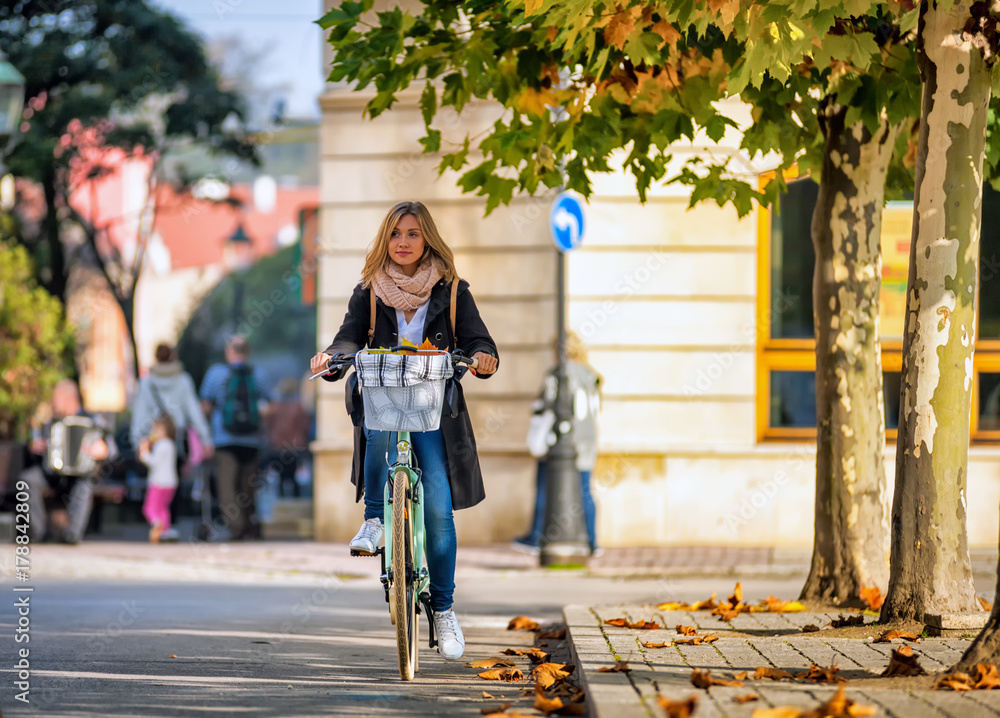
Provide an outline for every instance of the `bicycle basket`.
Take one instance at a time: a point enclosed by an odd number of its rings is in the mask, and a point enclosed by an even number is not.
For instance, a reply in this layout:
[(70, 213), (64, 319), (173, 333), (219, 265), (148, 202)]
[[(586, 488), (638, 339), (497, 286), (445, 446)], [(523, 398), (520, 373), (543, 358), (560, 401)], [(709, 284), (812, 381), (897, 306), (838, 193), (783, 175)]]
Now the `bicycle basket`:
[(454, 374), (451, 359), (447, 354), (433, 355), (404, 355), (361, 351), (356, 354), (355, 367), (363, 399), (366, 427), (371, 430), (394, 431), (433, 431), (439, 428), (443, 406), (445, 381)]

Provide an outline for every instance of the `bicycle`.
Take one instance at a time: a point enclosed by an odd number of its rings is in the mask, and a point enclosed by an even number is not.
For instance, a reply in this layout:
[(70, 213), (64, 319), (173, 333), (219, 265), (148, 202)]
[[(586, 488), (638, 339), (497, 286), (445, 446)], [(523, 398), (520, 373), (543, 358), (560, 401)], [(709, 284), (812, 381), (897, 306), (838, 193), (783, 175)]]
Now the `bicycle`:
[[(451, 375), (460, 379), (468, 367), (474, 370), (479, 362), (460, 354), (398, 346), (387, 350), (370, 350), (330, 358), (326, 369), (311, 378), (318, 377), (344, 367), (353, 366), (358, 377), (365, 408), (365, 423), (368, 428), (395, 433), (396, 461), (388, 466), (383, 500), (384, 546), (375, 551), (381, 558), (381, 579), (395, 632), (400, 675), (403, 680), (413, 680), (418, 666), (419, 615), (432, 616), (429, 591), (430, 579), (426, 562), (423, 499), (420, 468), (410, 440), (410, 432), (437, 430), (444, 405), (444, 383)], [(428, 620), (429, 649), (437, 645), (433, 620)], [(439, 357), (436, 361), (405, 363), (408, 356)], [(351, 555), (368, 555), (352, 549)]]

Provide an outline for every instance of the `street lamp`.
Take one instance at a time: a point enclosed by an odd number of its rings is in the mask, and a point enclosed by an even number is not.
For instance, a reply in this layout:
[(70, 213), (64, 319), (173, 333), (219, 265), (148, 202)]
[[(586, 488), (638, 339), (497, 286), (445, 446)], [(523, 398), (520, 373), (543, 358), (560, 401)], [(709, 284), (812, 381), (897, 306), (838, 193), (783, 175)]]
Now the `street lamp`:
[(572, 435), (574, 408), (568, 373), (566, 317), (566, 253), (578, 247), (582, 241), (584, 229), (583, 209), (578, 199), (570, 193), (563, 192), (554, 200), (550, 217), (550, 227), (558, 252), (557, 275), (557, 365), (555, 373), (557, 390), (554, 407), (554, 424), (555, 444), (550, 447), (546, 460), (547, 475), (544, 526), (540, 546), (540, 565), (545, 566), (576, 564), (586, 565), (590, 555), (583, 513), (580, 475), (576, 467), (577, 454)]
[[(0, 178), (6, 174), (6, 168), (3, 161), (8, 150), (13, 145), (12, 140), (18, 129), (23, 107), (24, 100), (25, 78), (7, 59), (4, 54), (0, 51)], [(5, 204), (9, 198), (3, 197)]]
[(233, 286), (233, 332), (238, 331), (242, 310), (244, 287), (242, 277), (243, 273), (252, 266), (254, 259), (253, 245), (249, 236), (245, 232), (241, 222), (233, 234), (226, 239), (223, 251), (223, 260), (226, 270), (232, 276)]

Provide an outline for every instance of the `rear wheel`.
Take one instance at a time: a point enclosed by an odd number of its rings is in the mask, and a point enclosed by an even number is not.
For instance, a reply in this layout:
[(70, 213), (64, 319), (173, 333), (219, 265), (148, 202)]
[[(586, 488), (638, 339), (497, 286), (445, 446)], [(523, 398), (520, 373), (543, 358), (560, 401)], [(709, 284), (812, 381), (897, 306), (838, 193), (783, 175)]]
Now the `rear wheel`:
[(392, 577), (390, 601), (395, 619), (395, 624), (400, 675), (403, 680), (413, 680), (417, 665), (418, 630), (416, 608), (416, 587), (413, 572), (413, 530), (408, 498), (409, 478), (406, 471), (400, 470), (395, 473), (393, 479), (392, 528)]

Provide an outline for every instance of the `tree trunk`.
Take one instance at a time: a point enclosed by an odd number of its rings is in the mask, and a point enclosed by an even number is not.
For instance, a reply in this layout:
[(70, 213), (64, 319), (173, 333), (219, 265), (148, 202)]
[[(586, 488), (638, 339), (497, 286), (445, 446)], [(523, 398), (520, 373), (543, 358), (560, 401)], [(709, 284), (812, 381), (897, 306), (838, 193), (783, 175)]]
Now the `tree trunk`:
[(918, 55), (923, 87), (903, 353), (901, 402), (891, 529), (890, 584), (881, 615), (882, 622), (906, 619), (923, 620), (925, 614), (979, 610), (975, 596), (966, 532), (966, 493), (978, 273), (983, 167), (990, 74), (982, 53), (962, 34), (973, 2), (962, 0), (945, 9), (928, 0), (921, 6)]
[(50, 274), (43, 283), (47, 291), (58, 299), (65, 306), (67, 282), (67, 277), (64, 247), (61, 240), (60, 221), (58, 216), (56, 178), (52, 175), (47, 175), (42, 182), (45, 201), (45, 215), (43, 221), (43, 234), (47, 248), (48, 260), (47, 264)]
[[(137, 345), (135, 330), (135, 290), (134, 285), (127, 298), (122, 298), (115, 291), (115, 297), (122, 311), (128, 334), (132, 357), (133, 364), (132, 366), (133, 378), (138, 378), (139, 370), (139, 365)], [(138, 277), (134, 278), (137, 284)]]
[(814, 548), (810, 573), (801, 594), (802, 599), (839, 603), (858, 602), (861, 588), (886, 586), (888, 575), (886, 544), (888, 510), (884, 464), (884, 412), (879, 333), (879, 298), (881, 274), (880, 240), (885, 178), (899, 128), (884, 120), (874, 135), (861, 124), (845, 127), (846, 108), (830, 104), (819, 115), (825, 143), (821, 181), (811, 229), (816, 258), (813, 287), (816, 346), (817, 439)]

